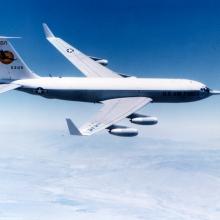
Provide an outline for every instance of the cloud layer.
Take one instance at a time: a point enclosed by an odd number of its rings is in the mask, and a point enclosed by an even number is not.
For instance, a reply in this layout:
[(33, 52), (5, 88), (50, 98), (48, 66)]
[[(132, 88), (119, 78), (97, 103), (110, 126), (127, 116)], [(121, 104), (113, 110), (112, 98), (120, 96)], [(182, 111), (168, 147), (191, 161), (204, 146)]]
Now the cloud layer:
[(130, 139), (107, 136), (99, 136), (88, 138), (71, 137), (57, 133), (30, 133), (28, 137), (19, 134), (13, 135), (8, 133), (2, 134), (0, 161), (0, 220), (19, 220), (74, 219), (78, 220), (91, 219), (101, 220), (144, 219), (161, 219), (218, 220), (220, 216), (220, 150), (213, 145), (185, 143), (168, 140), (155, 140), (142, 137)]

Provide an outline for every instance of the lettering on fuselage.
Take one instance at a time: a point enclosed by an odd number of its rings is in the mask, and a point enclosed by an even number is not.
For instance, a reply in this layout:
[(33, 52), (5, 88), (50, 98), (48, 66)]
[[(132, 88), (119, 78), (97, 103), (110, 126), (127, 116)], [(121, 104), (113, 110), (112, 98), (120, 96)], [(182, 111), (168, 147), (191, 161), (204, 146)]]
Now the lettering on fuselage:
[(172, 96), (179, 97), (183, 96), (181, 97), (189, 97), (198, 96), (201, 94), (197, 91), (183, 92), (177, 92), (169, 91), (165, 91), (167, 92), (163, 92), (162, 95), (167, 97)]

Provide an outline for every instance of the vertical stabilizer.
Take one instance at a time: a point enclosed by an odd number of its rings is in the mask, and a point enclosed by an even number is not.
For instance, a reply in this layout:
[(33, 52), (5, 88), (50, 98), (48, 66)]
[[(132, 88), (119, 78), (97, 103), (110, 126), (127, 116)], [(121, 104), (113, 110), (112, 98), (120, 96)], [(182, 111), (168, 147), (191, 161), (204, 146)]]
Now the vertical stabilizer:
[(8, 40), (10, 38), (0, 36), (0, 80), (16, 80), (20, 79), (37, 78), (38, 76), (32, 72), (19, 55)]

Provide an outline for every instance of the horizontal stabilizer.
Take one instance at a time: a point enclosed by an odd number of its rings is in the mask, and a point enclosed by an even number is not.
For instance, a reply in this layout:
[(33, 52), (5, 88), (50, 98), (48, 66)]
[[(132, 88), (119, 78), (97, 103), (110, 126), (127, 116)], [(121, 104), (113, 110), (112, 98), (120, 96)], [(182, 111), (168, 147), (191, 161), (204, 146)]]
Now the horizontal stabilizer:
[(16, 89), (22, 86), (14, 84), (0, 84), (0, 93), (2, 93), (12, 90)]
[(0, 36), (0, 39), (20, 39), (22, 37), (18, 37), (8, 36)]
[(72, 121), (71, 119), (66, 119), (66, 120), (68, 127), (70, 135), (76, 135), (81, 136), (82, 135), (80, 131)]

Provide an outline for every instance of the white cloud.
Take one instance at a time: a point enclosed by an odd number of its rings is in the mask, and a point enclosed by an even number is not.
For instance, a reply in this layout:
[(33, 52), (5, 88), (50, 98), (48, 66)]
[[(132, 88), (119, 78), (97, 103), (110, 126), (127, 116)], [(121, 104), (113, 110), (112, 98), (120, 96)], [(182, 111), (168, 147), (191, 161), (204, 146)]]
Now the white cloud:
[(143, 138), (126, 139), (109, 136), (97, 136), (84, 139), (65, 135), (61, 136), (59, 132), (53, 133), (31, 133), (27, 136), (14, 134), (12, 142), (9, 133), (2, 134), (1, 140), (0, 169), (0, 219), (21, 220), (72, 219), (80, 220), (89, 219), (114, 219), (118, 220), (127, 219), (163, 219), (218, 220), (220, 216), (220, 164), (219, 159), (220, 151), (216, 148), (206, 145), (198, 145), (165, 140), (158, 140)]

